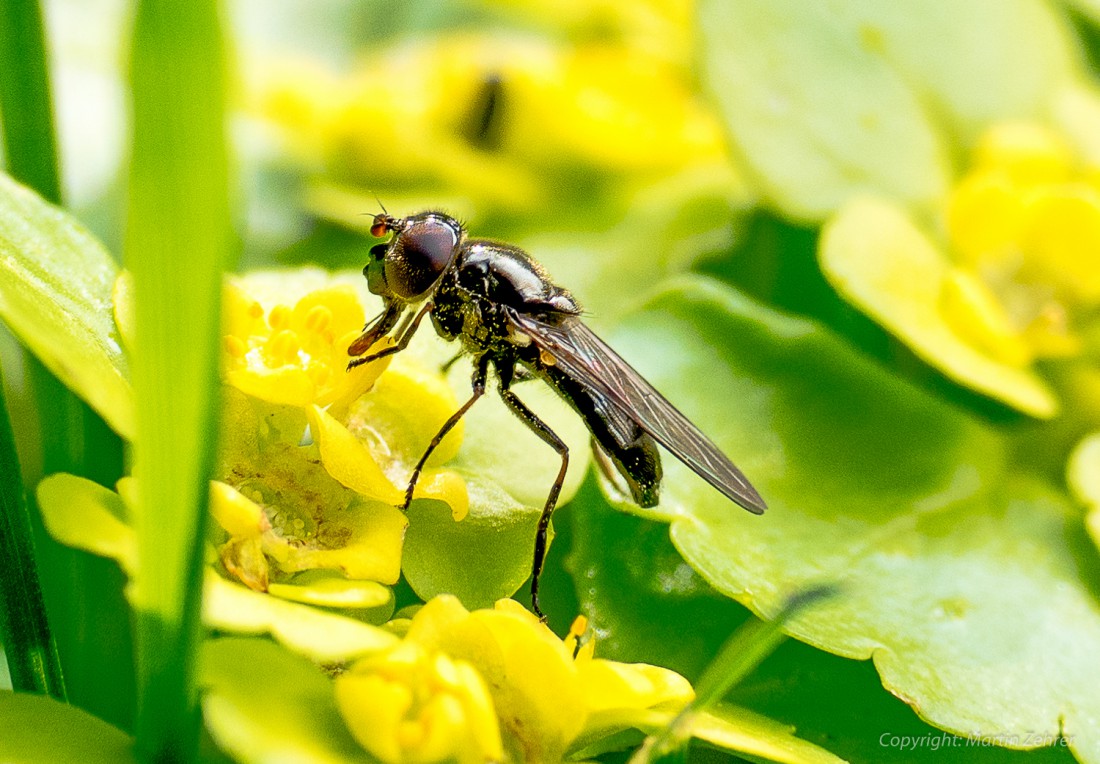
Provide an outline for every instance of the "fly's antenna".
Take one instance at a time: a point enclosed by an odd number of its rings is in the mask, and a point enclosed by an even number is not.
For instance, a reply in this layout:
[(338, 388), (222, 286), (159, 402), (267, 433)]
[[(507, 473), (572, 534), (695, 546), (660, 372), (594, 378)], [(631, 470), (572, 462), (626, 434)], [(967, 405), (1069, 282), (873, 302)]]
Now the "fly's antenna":
[(390, 217), (388, 211), (383, 204), (377, 194), (372, 191), (372, 195), (375, 197), (376, 201), (381, 209), (383, 213), (386, 217)]

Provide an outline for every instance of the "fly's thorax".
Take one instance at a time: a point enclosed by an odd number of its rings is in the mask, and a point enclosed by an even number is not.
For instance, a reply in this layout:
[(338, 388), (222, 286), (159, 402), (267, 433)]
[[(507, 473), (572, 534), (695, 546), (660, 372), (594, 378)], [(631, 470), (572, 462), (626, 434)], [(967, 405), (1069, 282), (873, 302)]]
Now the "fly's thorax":
[(486, 240), (470, 240), (462, 246), (456, 268), (459, 282), (464, 288), (497, 304), (525, 312), (532, 312), (548, 310), (579, 315), (581, 309), (569, 292), (553, 283), (544, 268), (519, 247)]

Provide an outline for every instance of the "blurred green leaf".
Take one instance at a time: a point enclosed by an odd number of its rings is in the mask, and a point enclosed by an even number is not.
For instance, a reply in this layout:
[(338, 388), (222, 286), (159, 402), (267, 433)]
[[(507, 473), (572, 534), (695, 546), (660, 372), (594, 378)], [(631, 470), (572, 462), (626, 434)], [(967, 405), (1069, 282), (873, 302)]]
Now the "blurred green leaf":
[(217, 744), (236, 761), (251, 764), (297, 761), (318, 764), (374, 761), (356, 742), (348, 731), (336, 705), (331, 680), (314, 664), (266, 640), (234, 638), (207, 640), (204, 646), (198, 683), (203, 690), (203, 712), (207, 728)]
[(112, 289), (118, 266), (97, 240), (65, 212), (43, 201), (38, 195), (0, 174), (0, 257), (5, 265), (0, 271), (0, 317), (54, 374), (85, 400), (120, 434), (126, 437), (133, 437), (133, 416), (129, 369), (113, 319)]
[(664, 503), (642, 516), (671, 522), (671, 538), (686, 560), (718, 589), (769, 617), (791, 592), (820, 582), (841, 584), (843, 594), (791, 622), (789, 633), (843, 656), (874, 659), (886, 686), (912, 703), (932, 723), (960, 734), (1016, 735), (1019, 748), (1063, 730), (1082, 759), (1097, 755), (1098, 686), (1083, 671), (1100, 645), (1100, 609), (1094, 599), (1100, 567), (1094, 550), (1063, 494), (1021, 474), (1007, 479), (1002, 439), (950, 407), (898, 381), (816, 325), (775, 314), (718, 285), (700, 280), (683, 280), (626, 323), (613, 339), (623, 355), (717, 440), (754, 481), (771, 507), (761, 518), (740, 511), (675, 460), (667, 460)]
[(81, 710), (43, 696), (5, 692), (0, 692), (0, 759), (10, 764), (124, 764), (138, 761), (132, 750), (132, 739), (119, 730)]
[(732, 4), (709, 0), (701, 8), (704, 80), (716, 100), (737, 152), (758, 180), (766, 200), (792, 218), (819, 221), (854, 192), (877, 192), (916, 206), (934, 204), (945, 192), (956, 145), (969, 146), (986, 123), (999, 119), (1044, 117), (1051, 94), (1072, 78), (1076, 64), (1072, 42), (1056, 13), (1040, 0), (991, 0), (948, 6), (934, 0), (897, 4), (858, 0), (829, 4), (760, 0)]
[(200, 615), (209, 487), (215, 453), (221, 301), (223, 272), (232, 268), (236, 252), (230, 206), (230, 158), (226, 141), (224, 47), (219, 4), (211, 0), (183, 5), (163, 0), (142, 0), (135, 5), (130, 60), (132, 140), (127, 201), (125, 263), (133, 275), (135, 336), (133, 351), (137, 434), (134, 469), (140, 480), (135, 523), (138, 562), (133, 595), (139, 707), (135, 726), (137, 746), (145, 758), (168, 762), (192, 759), (198, 732), (194, 665), (202, 627)]

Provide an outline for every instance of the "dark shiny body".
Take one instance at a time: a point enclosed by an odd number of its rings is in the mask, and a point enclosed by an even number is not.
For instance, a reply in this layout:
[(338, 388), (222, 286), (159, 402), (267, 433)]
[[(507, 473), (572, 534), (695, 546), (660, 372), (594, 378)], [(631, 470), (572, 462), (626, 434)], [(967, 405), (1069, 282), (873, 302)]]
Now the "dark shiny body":
[(561, 326), (576, 319), (582, 311), (569, 292), (553, 284), (539, 265), (518, 247), (474, 239), (461, 246), (452, 269), (444, 275), (434, 295), (431, 317), (437, 332), (447, 340), (460, 339), (466, 351), (476, 358), (487, 354), (504, 387), (510, 387), (517, 363), (547, 383), (583, 416), (594, 438), (627, 482), (635, 502), (644, 507), (656, 506), (662, 472), (657, 443), (632, 420), (626, 428), (614, 428), (613, 404), (601, 392), (559, 369), (553, 356), (542, 349), (528, 334), (518, 328), (520, 315), (535, 317), (538, 321)]
[[(582, 416), (592, 435), (606, 472), (613, 468), (624, 479), (634, 501), (644, 508), (657, 504), (662, 473), (658, 442), (736, 503), (758, 515), (766, 508), (762, 499), (740, 472), (713, 443), (580, 321), (581, 309), (568, 291), (554, 284), (536, 261), (520, 248), (497, 242), (466, 239), (463, 227), (443, 213), (427, 212), (401, 219), (379, 214), (371, 231), (377, 236), (394, 232), (391, 242), (371, 248), (372, 260), (364, 270), (371, 291), (383, 297), (386, 309), (349, 348), (349, 355), (362, 356), (407, 315), (393, 347), (352, 361), (348, 368), (404, 349), (423, 317), (429, 315), (437, 332), (447, 340), (458, 340), (474, 362), (473, 395), (442, 427), (415, 469), (406, 494), (407, 507), (420, 472), (431, 451), (484, 392), (490, 364), (498, 375), (501, 400), (537, 435), (560, 455), (562, 464), (540, 517), (532, 575), (532, 600), (538, 614), (538, 581), (546, 549), (548, 524), (568, 467), (568, 447), (510, 390), (514, 381), (533, 376), (546, 382)], [(406, 313), (415, 304), (419, 306), (415, 315)]]

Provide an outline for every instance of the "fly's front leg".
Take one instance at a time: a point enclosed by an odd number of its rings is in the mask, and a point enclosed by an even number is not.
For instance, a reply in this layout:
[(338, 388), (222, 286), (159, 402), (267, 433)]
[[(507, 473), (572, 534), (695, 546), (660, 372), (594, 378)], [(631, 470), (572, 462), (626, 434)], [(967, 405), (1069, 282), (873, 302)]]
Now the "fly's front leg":
[[(407, 347), (422, 320), (431, 310), (433, 306), (430, 301), (424, 305), (405, 329), (395, 345), (368, 356), (354, 359), (347, 366), (348, 371), (359, 366), (402, 351)], [(396, 323), (396, 316), (390, 324)]]
[(569, 450), (565, 442), (527, 407), (502, 381), (500, 395), (505, 404), (530, 429), (557, 452), (561, 459), (561, 465), (558, 474), (547, 498), (539, 519), (537, 533), (535, 540), (531, 591), (533, 612), (545, 621), (546, 617), (542, 612), (538, 602), (539, 581), (545, 559), (548, 542), (548, 529), (550, 520), (564, 482), (569, 462)]
[(477, 360), (472, 382), (473, 393), (469, 399), (446, 421), (430, 442), (414, 469), (407, 487), (402, 510), (407, 511), (411, 503), (416, 484), (423, 469), (429, 457), (444, 438), (479, 398), (484, 394), (488, 370), (488, 356), (483, 356)]
[(362, 333), (352, 342), (347, 351), (349, 356), (360, 356), (368, 351), (373, 344), (392, 329), (397, 323), (404, 310), (403, 306), (396, 302), (388, 302), (381, 313), (365, 326)]

